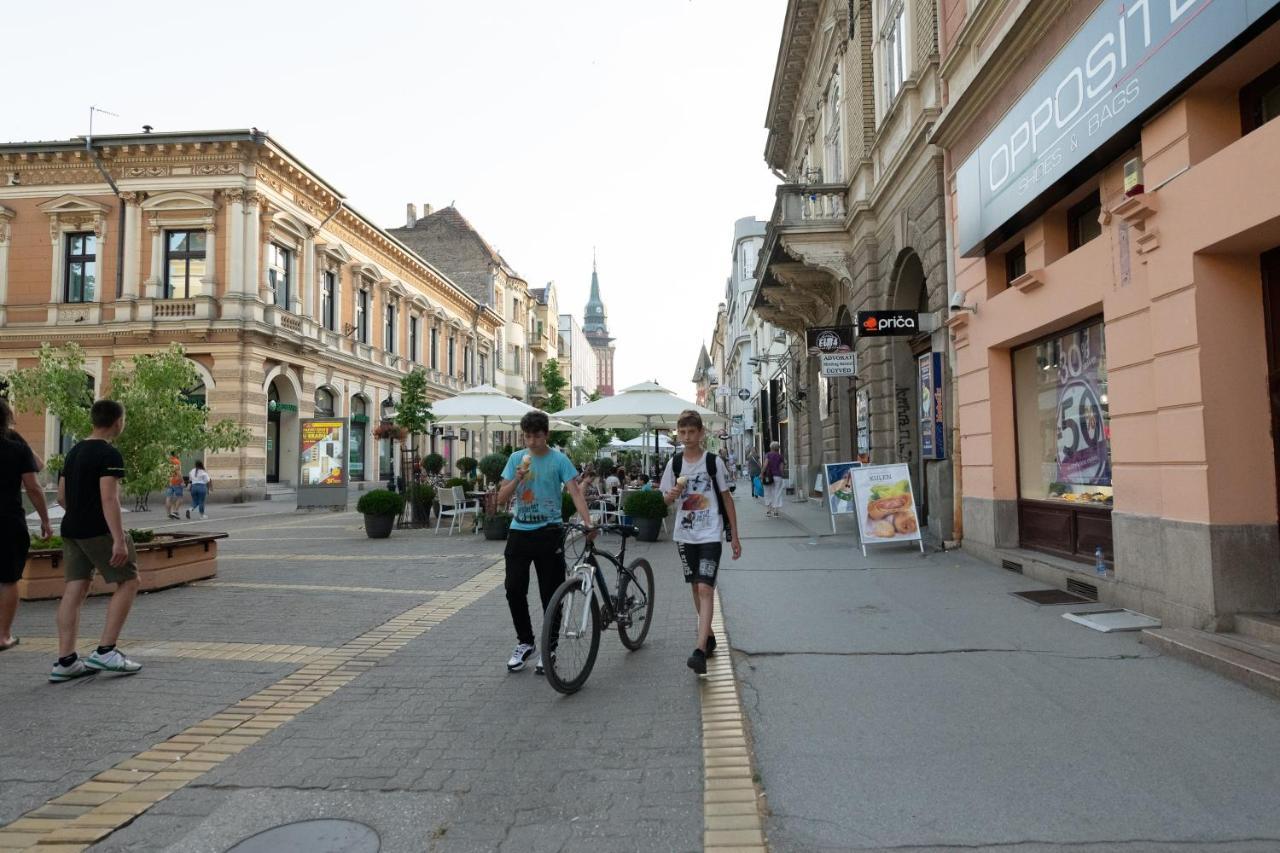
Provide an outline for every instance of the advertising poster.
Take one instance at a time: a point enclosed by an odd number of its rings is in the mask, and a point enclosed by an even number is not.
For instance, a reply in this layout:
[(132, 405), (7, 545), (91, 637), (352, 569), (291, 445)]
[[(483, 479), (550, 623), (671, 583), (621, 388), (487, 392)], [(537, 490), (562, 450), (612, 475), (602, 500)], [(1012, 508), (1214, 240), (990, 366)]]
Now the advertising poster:
[(1099, 386), (1100, 362), (1103, 355), (1100, 329), (1085, 329), (1064, 339), (1058, 369), (1059, 374), (1056, 461), (1058, 481), (1076, 485), (1111, 485), (1109, 437), (1104, 420), (1104, 396)]
[(342, 487), (346, 485), (345, 447), (344, 443), (345, 421), (337, 419), (303, 419), (300, 428), (300, 472), (299, 485), (305, 487)]
[(944, 403), (942, 377), (942, 357), (940, 353), (926, 353), (918, 357), (919, 385), (921, 394), (920, 427), (921, 454), (924, 459), (939, 460), (945, 458), (945, 436)]
[(829, 508), (832, 515), (849, 514), (857, 512), (854, 497), (854, 470), (861, 467), (861, 463), (856, 461), (848, 462), (828, 463), (824, 465), (825, 470)]
[(859, 467), (853, 470), (854, 497), (864, 553), (867, 544), (881, 544), (895, 542), (918, 542), (923, 550), (917, 511), (911, 486), (909, 466), (905, 464)]

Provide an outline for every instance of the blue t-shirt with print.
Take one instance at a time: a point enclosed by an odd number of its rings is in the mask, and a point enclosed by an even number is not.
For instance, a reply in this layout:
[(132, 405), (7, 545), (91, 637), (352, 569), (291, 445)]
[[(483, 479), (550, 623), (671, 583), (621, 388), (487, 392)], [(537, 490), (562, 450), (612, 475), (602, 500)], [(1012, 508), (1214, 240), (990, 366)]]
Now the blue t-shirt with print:
[(578, 473), (571, 461), (561, 452), (553, 448), (540, 457), (530, 454), (528, 450), (517, 451), (510, 456), (502, 475), (503, 480), (513, 480), (522, 461), (528, 455), (531, 460), (530, 475), (515, 487), (512, 530), (536, 530), (551, 524), (562, 524), (562, 487), (577, 477)]

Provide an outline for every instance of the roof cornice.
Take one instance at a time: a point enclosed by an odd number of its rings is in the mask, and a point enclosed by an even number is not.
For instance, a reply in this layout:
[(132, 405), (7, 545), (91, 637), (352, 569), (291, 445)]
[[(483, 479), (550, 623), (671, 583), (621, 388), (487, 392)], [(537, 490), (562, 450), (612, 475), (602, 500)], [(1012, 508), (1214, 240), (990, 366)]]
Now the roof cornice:
[(806, 65), (817, 26), (821, 0), (789, 0), (783, 27), (765, 122), (765, 126), (769, 133), (765, 150), (765, 161), (775, 168), (790, 148), (792, 118), (802, 89)]

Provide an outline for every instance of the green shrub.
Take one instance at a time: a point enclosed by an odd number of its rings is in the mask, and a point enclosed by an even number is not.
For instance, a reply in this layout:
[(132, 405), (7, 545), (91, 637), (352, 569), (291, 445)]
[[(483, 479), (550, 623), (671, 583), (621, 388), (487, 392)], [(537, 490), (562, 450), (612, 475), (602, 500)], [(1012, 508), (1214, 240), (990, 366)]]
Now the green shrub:
[(425, 484), (411, 484), (407, 489), (406, 499), (414, 505), (418, 507), (425, 507), (429, 508), (433, 503), (435, 499), (435, 490), (431, 485)]
[(32, 538), (30, 546), (32, 550), (60, 550), (63, 546), (62, 538), (56, 534), (46, 539), (42, 538)]
[(500, 481), (502, 473), (506, 466), (508, 457), (505, 455), (497, 453), (491, 453), (480, 459), (478, 464), (480, 472), (484, 475), (486, 482), (491, 483), (496, 483)]
[(139, 544), (152, 542), (155, 538), (155, 533), (153, 530), (133, 529), (128, 529), (127, 532), (133, 542)]
[(447, 488), (452, 488), (456, 486), (461, 486), (468, 490), (473, 489), (473, 481), (460, 477), (453, 477), (445, 481), (444, 486)]
[(442, 471), (445, 463), (444, 457), (437, 453), (431, 453), (422, 459), (422, 464), (424, 468), (428, 473), (433, 475), (438, 474)]
[(456, 463), (457, 469), (464, 475), (470, 477), (475, 471), (478, 465), (478, 461), (474, 457), (465, 456), (459, 458)]
[(623, 513), (634, 518), (655, 519), (665, 518), (668, 513), (668, 507), (661, 492), (654, 490), (647, 491), (635, 491), (628, 493), (623, 505)]
[(506, 456), (511, 456), (514, 452), (514, 447), (509, 444), (503, 446), (500, 452)]
[(357, 511), (363, 514), (376, 516), (397, 515), (404, 509), (404, 498), (400, 494), (384, 489), (376, 489), (365, 493), (361, 496), (357, 504)]

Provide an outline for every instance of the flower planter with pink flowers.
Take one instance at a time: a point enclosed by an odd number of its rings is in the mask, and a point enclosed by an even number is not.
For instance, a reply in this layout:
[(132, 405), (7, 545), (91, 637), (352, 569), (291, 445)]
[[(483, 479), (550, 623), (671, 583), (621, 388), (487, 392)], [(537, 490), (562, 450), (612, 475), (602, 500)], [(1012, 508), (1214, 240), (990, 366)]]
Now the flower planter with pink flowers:
[[(228, 537), (226, 533), (157, 533), (153, 541), (135, 544), (138, 560), (140, 591), (144, 592), (162, 589), (216, 576), (218, 540)], [(29, 600), (58, 598), (62, 594), (64, 579), (61, 549), (33, 549), (29, 554), (18, 588), (20, 599)], [(110, 594), (115, 588), (96, 573), (89, 594)]]

